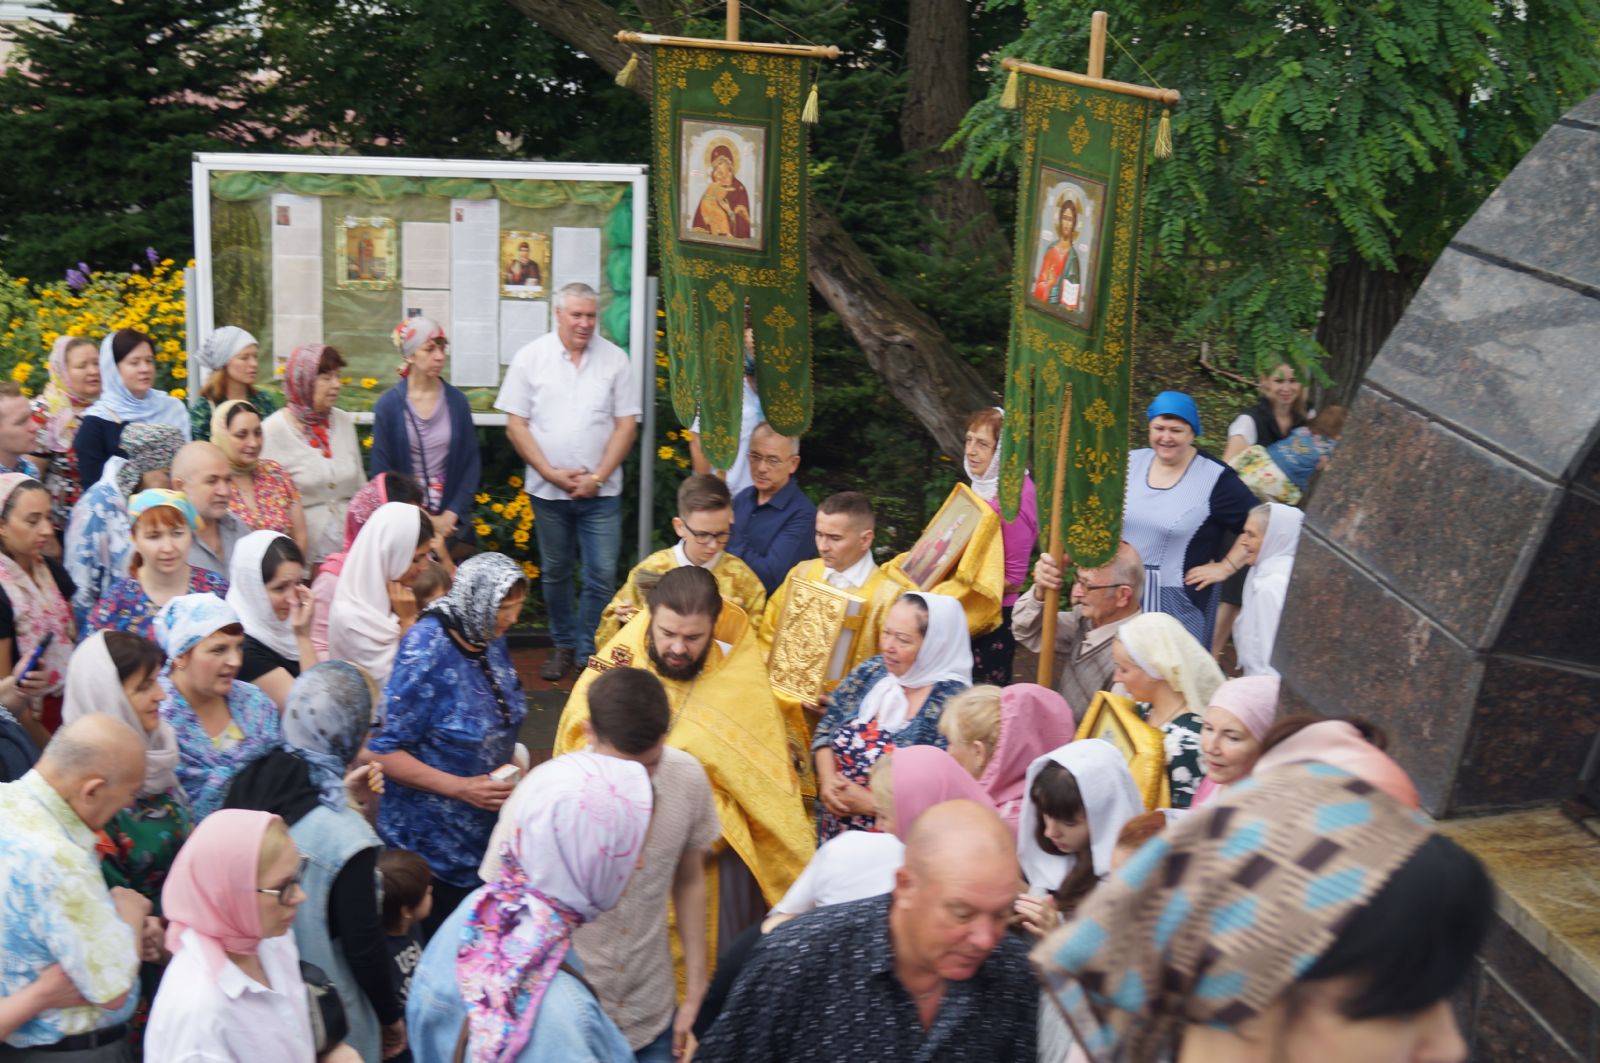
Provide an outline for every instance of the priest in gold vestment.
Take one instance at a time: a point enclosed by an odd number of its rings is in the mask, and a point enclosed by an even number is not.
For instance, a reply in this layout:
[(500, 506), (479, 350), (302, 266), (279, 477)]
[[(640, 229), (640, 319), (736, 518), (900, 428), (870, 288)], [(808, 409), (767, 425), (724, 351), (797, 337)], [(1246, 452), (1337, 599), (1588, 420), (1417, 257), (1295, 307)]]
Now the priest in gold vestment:
[(588, 690), (599, 673), (616, 666), (646, 668), (660, 679), (672, 705), (673, 720), (666, 742), (695, 756), (703, 764), (711, 783), (723, 831), (716, 863), (708, 870), (707, 885), (713, 953), (718, 933), (739, 933), (781, 898), (815, 852), (815, 833), (802, 802), (797, 762), (810, 774), (809, 745), (794, 749), (790, 731), (772, 698), (761, 649), (742, 610), (720, 599), (714, 579), (701, 568), (689, 567), (670, 570), (649, 594), (648, 605), (602, 646), (576, 684), (559, 721), (554, 753), (560, 755), (586, 747), (583, 724), (588, 718)]
[(628, 579), (604, 610), (594, 638), (596, 646), (603, 646), (644, 606), (649, 591), (663, 574), (677, 567), (699, 566), (714, 576), (723, 598), (743, 610), (753, 627), (761, 620), (767, 599), (765, 588), (754, 572), (741, 560), (725, 551), (733, 521), (732, 497), (724, 481), (711, 474), (695, 474), (682, 481), (677, 494), (678, 514), (672, 525), (680, 541), (671, 548), (653, 552), (630, 571)]

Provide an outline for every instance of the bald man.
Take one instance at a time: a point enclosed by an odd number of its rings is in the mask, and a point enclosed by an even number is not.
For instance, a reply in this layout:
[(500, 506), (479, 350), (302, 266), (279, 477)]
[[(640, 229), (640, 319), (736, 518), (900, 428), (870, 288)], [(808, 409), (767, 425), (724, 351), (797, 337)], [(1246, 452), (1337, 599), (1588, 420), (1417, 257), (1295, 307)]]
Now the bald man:
[(760, 579), (770, 597), (794, 566), (817, 555), (815, 536), (816, 509), (794, 478), (800, 463), (798, 439), (781, 435), (764, 420), (753, 429), (747, 456), (753, 483), (733, 496), (734, 521), (727, 551), (746, 563)]
[(809, 1059), (975, 1063), (1034, 1059), (1039, 986), (1027, 962), (1028, 942), (1008, 931), (1021, 878), (1012, 834), (994, 810), (967, 800), (936, 805), (919, 817), (906, 842), (905, 858), (891, 894), (819, 909), (777, 928), (763, 940), (731, 992), (727, 1005), (694, 1056), (699, 1063), (782, 1061)]
[(193, 537), (187, 560), (190, 566), (209, 569), (225, 579), (229, 577), (228, 563), (235, 543), (252, 530), (228, 511), (234, 489), (231, 466), (225, 453), (213, 443), (197, 441), (184, 445), (175, 455), (171, 469), (172, 488), (184, 493), (202, 519), (202, 527)]
[(0, 945), (0, 998), (19, 994), (57, 965), (77, 992), (52, 996), (51, 1003), (5, 1037), (6, 1060), (81, 1060), (87, 1063), (108, 1063), (130, 1059), (126, 1022), (137, 1004), (135, 986), (142, 954), (150, 958), (159, 940), (159, 925), (152, 926), (150, 901), (129, 889), (105, 887), (96, 850), (96, 831), (133, 800), (145, 777), (144, 739), (116, 717), (91, 714), (58, 729), (32, 771), (15, 782), (0, 785), (0, 821), (6, 825), (6, 843), (0, 847)]
[[(1144, 565), (1136, 549), (1124, 540), (1112, 560), (1098, 569), (1079, 567), (1069, 590), (1070, 610), (1057, 613), (1054, 674), (1058, 691), (1081, 720), (1097, 692), (1112, 689), (1112, 676), (1115, 666), (1110, 646), (1120, 625), (1140, 614), (1144, 580)], [(1010, 619), (1015, 640), (1032, 652), (1039, 653), (1042, 640), (1043, 597), (1045, 590), (1062, 588), (1062, 571), (1048, 551), (1036, 561), (1033, 590), (1018, 597)]]

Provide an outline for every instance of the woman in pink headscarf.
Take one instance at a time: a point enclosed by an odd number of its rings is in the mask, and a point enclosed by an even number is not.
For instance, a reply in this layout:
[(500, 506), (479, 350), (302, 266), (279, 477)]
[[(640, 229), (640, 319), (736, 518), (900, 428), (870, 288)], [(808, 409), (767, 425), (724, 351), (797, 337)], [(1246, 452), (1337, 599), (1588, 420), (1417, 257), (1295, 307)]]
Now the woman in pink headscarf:
[(299, 886), (303, 862), (282, 819), (265, 812), (225, 809), (204, 818), (179, 853), (162, 889), (163, 912), (168, 921), (166, 944), (173, 957), (154, 1000), (144, 1042), (145, 1058), (180, 1063), (193, 1060), (272, 1060), (284, 1063), (355, 1063), (361, 1058), (345, 1045), (317, 1046), (298, 954), (289, 929), (305, 895)]
[(1276, 676), (1248, 676), (1224, 682), (1213, 694), (1203, 717), (1200, 744), (1207, 774), (1198, 786), (1191, 808), (1202, 805), (1227, 786), (1251, 774), (1264, 749), (1264, 739), (1276, 716), (1280, 683)]
[(335, 407), (341, 387), (340, 371), (346, 364), (336, 349), (318, 343), (295, 348), (286, 363), (283, 380), (287, 406), (268, 417), (262, 424), (263, 440), (260, 456), (278, 463), (289, 473), (299, 491), (306, 524), (308, 562), (315, 565), (339, 549), (347, 508), (366, 478), (353, 415)]
[(972, 775), (1015, 835), (1025, 793), (1025, 779), (1028, 768), (1037, 758), (1073, 740), (1077, 730), (1073, 710), (1058, 692), (1036, 684), (1019, 683), (1003, 688), (987, 685), (975, 686), (950, 698), (938, 727), (949, 743), (950, 754)]

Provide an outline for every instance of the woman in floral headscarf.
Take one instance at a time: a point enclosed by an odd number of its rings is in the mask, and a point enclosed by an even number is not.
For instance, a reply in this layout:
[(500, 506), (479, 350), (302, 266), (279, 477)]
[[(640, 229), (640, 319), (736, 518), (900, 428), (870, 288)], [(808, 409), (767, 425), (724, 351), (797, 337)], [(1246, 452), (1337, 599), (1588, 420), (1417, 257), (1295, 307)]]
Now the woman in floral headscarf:
[(425, 506), (442, 538), (471, 541), (473, 495), (481, 480), (481, 459), (467, 395), (442, 379), (448, 341), (440, 325), (425, 317), (414, 317), (402, 322), (394, 331), (391, 339), (403, 359), (399, 381), (380, 397), (374, 408), (371, 468), (374, 473), (393, 469), (411, 475), (425, 491)]
[(503, 636), (520, 611), (528, 583), (519, 566), (504, 555), (486, 552), (463, 561), (449, 593), (429, 607), (402, 639), (385, 689), (386, 725), (368, 744), (390, 781), (380, 812), (379, 831), (392, 847), (412, 850), (425, 858), (434, 872), (435, 908), (441, 921), (459, 899), (478, 884), (478, 867), (510, 786), (492, 779), (489, 774), (512, 761), (518, 730), (528, 709)]
[(289, 473), (298, 488), (305, 516), (308, 562), (314, 566), (340, 548), (346, 512), (351, 499), (366, 480), (353, 415), (335, 407), (341, 385), (339, 370), (346, 364), (336, 349), (318, 343), (295, 348), (287, 361), (283, 381), (288, 406), (264, 420), (261, 456), (279, 464)]
[(72, 508), (82, 492), (74, 437), (85, 412), (98, 399), (101, 388), (98, 349), (92, 340), (77, 336), (61, 336), (54, 343), (48, 361), (49, 381), (32, 405), (34, 423), (37, 429), (35, 460), (41, 467), (41, 478), (52, 498), (52, 523), (58, 534), (65, 532)]
[(653, 802), (648, 772), (635, 762), (578, 751), (540, 765), (506, 805), (506, 816), (514, 827), (503, 848), (498, 876), (471, 892), (434, 935), (417, 968), (407, 1005), (407, 1025), (418, 1059), (449, 1060), (462, 1047), (471, 1063), (524, 1063), (571, 1059), (632, 1063), (635, 1054), (599, 1002), (565, 962), (574, 929), (617, 904), (635, 868), (649, 825)]
[(127, 501), (143, 490), (170, 488), (170, 466), (183, 441), (182, 432), (169, 425), (138, 423), (125, 427), (120, 441), (125, 457), (114, 456), (106, 462), (101, 480), (88, 488), (74, 507), (65, 534), (63, 564), (77, 588), (73, 599), (74, 617), (80, 629), (85, 627), (90, 610), (106, 595), (115, 581), (127, 575), (132, 553), (132, 521)]

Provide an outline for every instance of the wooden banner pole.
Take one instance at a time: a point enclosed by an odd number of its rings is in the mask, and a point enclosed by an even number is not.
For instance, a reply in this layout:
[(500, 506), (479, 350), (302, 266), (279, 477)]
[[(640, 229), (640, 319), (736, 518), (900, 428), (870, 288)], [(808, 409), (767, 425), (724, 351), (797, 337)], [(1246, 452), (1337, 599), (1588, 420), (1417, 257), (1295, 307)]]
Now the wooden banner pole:
[(726, 39), (731, 42), (738, 42), (740, 38), (740, 0), (727, 0), (726, 21)]
[(1099, 79), (1103, 78), (1108, 18), (1106, 11), (1098, 10), (1093, 12), (1091, 22), (1091, 33), (1088, 60), (1086, 71), (1088, 77)]
[[(1066, 574), (1066, 562), (1063, 546), (1062, 523), (1065, 516), (1063, 509), (1068, 458), (1069, 432), (1073, 398), (1073, 390), (1070, 382), (1066, 387), (1058, 430), (1057, 449), (1052, 494), (1052, 521), (1048, 552), (1056, 559), (1063, 582)], [(1053, 686), (1053, 669), (1058, 611), (1062, 589), (1046, 589), (1043, 605), (1037, 683), (1048, 688)]]

